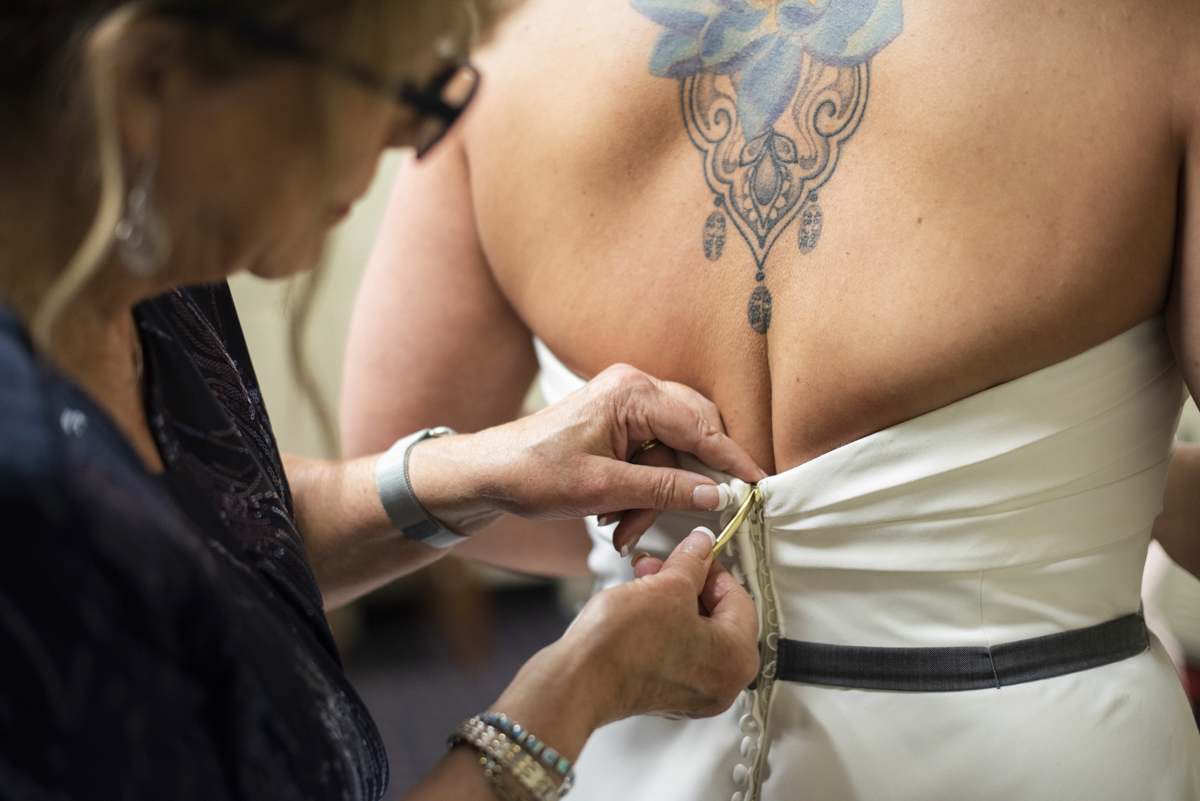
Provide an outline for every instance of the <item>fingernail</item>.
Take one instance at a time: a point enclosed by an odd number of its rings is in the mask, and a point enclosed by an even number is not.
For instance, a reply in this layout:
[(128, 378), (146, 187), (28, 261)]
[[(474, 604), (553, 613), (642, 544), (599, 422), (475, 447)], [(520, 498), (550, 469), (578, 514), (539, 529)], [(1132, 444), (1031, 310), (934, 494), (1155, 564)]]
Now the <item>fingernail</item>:
[(626, 542), (619, 550), (620, 556), (623, 558), (628, 556), (632, 547), (632, 543)]
[(720, 504), (720, 492), (717, 484), (703, 484), (696, 487), (693, 492), (693, 506), (696, 508), (709, 511), (717, 509)]
[(718, 486), (720, 499), (716, 511), (722, 511), (728, 507), (732, 499), (732, 494), (728, 485), (722, 484)]
[(640, 551), (633, 556), (631, 563), (631, 567), (636, 567), (637, 563), (642, 559), (649, 556), (649, 553), (644, 551)]
[(690, 535), (683, 543), (684, 550), (699, 558), (704, 559), (708, 558), (712, 551), (716, 541), (716, 537), (714, 533), (706, 527), (701, 526), (694, 529), (691, 533), (693, 535), (700, 533), (707, 535), (707, 541)]
[(615, 522), (611, 513), (606, 513), (598, 516), (597, 520), (598, 526), (602, 527), (607, 526)]

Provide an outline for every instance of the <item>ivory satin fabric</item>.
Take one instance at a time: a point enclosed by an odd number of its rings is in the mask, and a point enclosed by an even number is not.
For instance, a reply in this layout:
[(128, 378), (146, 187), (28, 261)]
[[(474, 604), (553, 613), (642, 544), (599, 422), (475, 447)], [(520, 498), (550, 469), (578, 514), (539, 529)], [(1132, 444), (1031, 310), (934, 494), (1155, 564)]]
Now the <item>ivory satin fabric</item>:
[[(1159, 511), (1174, 434), (1185, 391), (1158, 316), (1078, 356), (863, 438), (762, 482), (765, 573), (778, 611), (779, 637), (836, 644), (897, 647), (986, 646), (1090, 626), (1139, 611), (1142, 572), (1154, 517)], [(1060, 799), (1200, 799), (1200, 737), (1175, 671), (1157, 639), (1151, 649), (1133, 658), (1083, 672), (999, 689), (941, 693), (899, 693), (775, 682), (762, 703), (748, 692), (725, 714), (701, 722), (634, 718), (597, 731), (580, 758), (574, 800), (690, 801)], [(600, 589), (631, 579), (633, 571), (611, 546), (611, 527), (599, 529), (593, 517), (587, 523), (595, 544), (589, 559)], [(716, 514), (665, 514), (638, 546), (662, 558), (697, 524), (720, 525)], [(553, 403), (584, 383), (536, 340), (546, 399)], [(703, 469), (684, 456), (688, 469)]]

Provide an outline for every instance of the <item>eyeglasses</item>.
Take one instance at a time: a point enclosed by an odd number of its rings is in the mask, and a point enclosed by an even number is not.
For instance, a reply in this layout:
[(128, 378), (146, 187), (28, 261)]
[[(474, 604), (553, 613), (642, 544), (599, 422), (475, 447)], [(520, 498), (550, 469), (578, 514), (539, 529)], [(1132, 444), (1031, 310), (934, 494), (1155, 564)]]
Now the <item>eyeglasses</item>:
[(441, 71), (423, 85), (419, 86), (410, 81), (395, 82), (387, 80), (365, 65), (323, 53), (299, 39), (219, 9), (205, 8), (182, 4), (162, 3), (151, 5), (149, 13), (220, 27), (261, 48), (332, 71), (367, 89), (390, 97), (393, 101), (414, 111), (418, 117), (412, 127), (412, 141), (418, 159), (423, 157), (444, 137), (474, 97), (480, 82), (480, 76), (476, 69), (466, 62), (452, 65)]

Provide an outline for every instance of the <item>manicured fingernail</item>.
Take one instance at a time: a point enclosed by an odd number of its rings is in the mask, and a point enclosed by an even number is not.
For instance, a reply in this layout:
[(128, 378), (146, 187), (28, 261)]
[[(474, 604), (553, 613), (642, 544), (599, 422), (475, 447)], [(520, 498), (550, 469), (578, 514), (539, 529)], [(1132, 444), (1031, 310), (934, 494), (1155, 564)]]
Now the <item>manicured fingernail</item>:
[(632, 547), (632, 543), (626, 543), (620, 547), (619, 554), (623, 558), (628, 556)]
[(598, 516), (597, 520), (598, 526), (602, 527), (610, 525), (615, 522), (616, 522), (612, 513), (606, 513)]
[(693, 492), (693, 506), (696, 508), (709, 511), (717, 509), (720, 504), (720, 492), (718, 486), (714, 484), (703, 484), (696, 487)]
[(649, 556), (648, 552), (640, 551), (634, 555), (631, 562), (631, 566), (636, 568), (637, 563), (642, 559)]
[(728, 507), (732, 499), (732, 493), (728, 485), (724, 484), (718, 485), (720, 499), (716, 511), (722, 511)]
[[(684, 550), (701, 559), (707, 559), (711, 554), (715, 544), (716, 538), (712, 531), (705, 527), (697, 527), (691, 533), (688, 538), (684, 541), (683, 546)], [(707, 541), (703, 539), (693, 536), (698, 533), (702, 533), (707, 535)]]

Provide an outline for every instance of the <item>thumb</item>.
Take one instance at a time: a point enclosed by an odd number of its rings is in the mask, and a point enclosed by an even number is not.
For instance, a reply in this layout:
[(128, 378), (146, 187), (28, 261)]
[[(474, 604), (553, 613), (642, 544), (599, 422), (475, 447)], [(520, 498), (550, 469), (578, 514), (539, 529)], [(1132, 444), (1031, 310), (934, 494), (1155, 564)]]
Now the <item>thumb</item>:
[(712, 558), (712, 552), (716, 538), (714, 532), (703, 526), (694, 529), (675, 549), (658, 572), (660, 575), (679, 574), (687, 578), (694, 590), (694, 594), (698, 597), (706, 585)]

